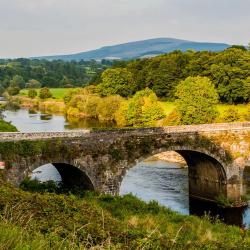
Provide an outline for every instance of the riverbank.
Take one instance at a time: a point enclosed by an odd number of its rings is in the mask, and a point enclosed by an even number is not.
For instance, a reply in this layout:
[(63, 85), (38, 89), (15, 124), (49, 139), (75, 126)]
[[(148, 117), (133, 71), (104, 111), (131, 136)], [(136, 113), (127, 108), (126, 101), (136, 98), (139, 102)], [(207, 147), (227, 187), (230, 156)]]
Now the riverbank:
[(160, 206), (155, 202), (145, 203), (130, 195), (122, 197), (114, 197), (90, 193), (86, 193), (81, 197), (74, 195), (59, 195), (46, 193), (42, 194), (26, 192), (20, 190), (12, 187), (7, 184), (1, 183), (0, 190), (0, 211), (2, 219), (0, 223), (0, 248), (4, 250), (11, 249), (105, 249), (246, 249), (250, 247), (250, 233), (233, 226), (227, 226), (219, 222), (211, 223), (208, 218), (201, 219), (194, 216), (184, 216), (173, 212), (166, 208)]
[(179, 154), (173, 151), (167, 151), (169, 152), (165, 152), (158, 154), (154, 155), (154, 156), (149, 158), (147, 161), (158, 161), (158, 160), (172, 163), (176, 163), (180, 165), (182, 168), (187, 167), (187, 164), (184, 158)]

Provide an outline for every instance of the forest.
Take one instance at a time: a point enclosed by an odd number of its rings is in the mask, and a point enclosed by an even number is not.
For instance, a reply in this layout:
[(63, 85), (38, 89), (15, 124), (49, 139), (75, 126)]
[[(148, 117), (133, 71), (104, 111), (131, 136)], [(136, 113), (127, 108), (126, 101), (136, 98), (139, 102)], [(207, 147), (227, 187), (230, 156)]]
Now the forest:
[(99, 73), (101, 77), (96, 77), (99, 86), (103, 95), (117, 94), (126, 97), (131, 96), (138, 91), (147, 87), (153, 90), (159, 98), (172, 101), (175, 97), (176, 88), (179, 83), (189, 77), (194, 77), (198, 76), (210, 78), (219, 96), (220, 103), (228, 103), (232, 104), (245, 103), (249, 102), (250, 98), (250, 50), (242, 46), (233, 46), (221, 52), (214, 52), (204, 51), (196, 52), (190, 50), (186, 52), (177, 51), (157, 57), (145, 59), (141, 59), (125, 62), (116, 63), (116, 66)]
[(7, 60), (0, 60), (0, 95), (7, 89), (10, 94), (17, 94), (20, 89), (27, 88), (50, 87), (56, 88), (63, 87), (75, 87), (84, 86), (88, 84), (98, 73), (106, 69), (112, 62), (105, 60), (100, 61), (102, 62), (90, 61), (71, 62), (55, 61), (51, 61), (32, 59), (22, 59)]

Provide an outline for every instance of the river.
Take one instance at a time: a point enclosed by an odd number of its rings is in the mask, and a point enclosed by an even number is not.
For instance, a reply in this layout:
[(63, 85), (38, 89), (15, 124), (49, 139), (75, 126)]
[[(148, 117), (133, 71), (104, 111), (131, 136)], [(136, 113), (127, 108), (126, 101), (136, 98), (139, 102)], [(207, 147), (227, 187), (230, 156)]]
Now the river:
[[(243, 226), (248, 228), (250, 223), (250, 208), (242, 209), (222, 209), (207, 203), (189, 199), (188, 188), (188, 168), (183, 168), (179, 165), (175, 163), (170, 163), (158, 160), (156, 161), (145, 161), (140, 163), (130, 170), (127, 173), (122, 183), (120, 193), (122, 195), (131, 193), (145, 201), (156, 200), (160, 204), (180, 213), (187, 215), (191, 214), (200, 215), (209, 214), (214, 217), (218, 217), (228, 224), (234, 224), (243, 227)], [(4, 111), (5, 120), (13, 123), (19, 131), (24, 132), (66, 131), (74, 129), (86, 128), (104, 126), (96, 121), (91, 120), (71, 123), (62, 116), (58, 115), (51, 115), (40, 113), (34, 113), (24, 109), (22, 109), (15, 111)], [(60, 181), (60, 175), (52, 165), (48, 164), (39, 168), (34, 171), (33, 178), (37, 178), (44, 181), (47, 180), (52, 179), (56, 181)]]

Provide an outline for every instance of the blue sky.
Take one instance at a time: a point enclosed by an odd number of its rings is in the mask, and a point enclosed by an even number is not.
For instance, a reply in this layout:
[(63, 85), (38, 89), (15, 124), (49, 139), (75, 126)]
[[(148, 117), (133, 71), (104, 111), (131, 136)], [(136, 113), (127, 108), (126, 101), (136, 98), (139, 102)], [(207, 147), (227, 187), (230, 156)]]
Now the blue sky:
[(12, 57), (65, 54), (94, 49), (102, 46), (150, 38), (163, 37), (170, 37), (198, 41), (223, 42), (233, 44), (248, 44), (250, 40), (250, 0), (0, 0), (0, 57)]

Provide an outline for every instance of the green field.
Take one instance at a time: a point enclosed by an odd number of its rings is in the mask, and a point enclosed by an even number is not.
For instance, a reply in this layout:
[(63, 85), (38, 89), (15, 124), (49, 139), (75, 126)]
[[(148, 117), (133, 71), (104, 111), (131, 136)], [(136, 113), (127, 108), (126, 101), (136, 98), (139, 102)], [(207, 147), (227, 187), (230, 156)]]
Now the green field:
[[(245, 104), (232, 105), (226, 104), (218, 104), (217, 107), (218, 110), (221, 115), (223, 112), (231, 107), (236, 107), (240, 113), (243, 113), (247, 111), (247, 105)], [(174, 110), (175, 106), (174, 102), (161, 102), (161, 104), (166, 114), (168, 114), (172, 112)]]
[[(54, 98), (57, 99), (63, 99), (63, 98), (67, 92), (71, 90), (71, 88), (50, 88), (50, 92), (51, 91)], [(20, 91), (20, 95), (27, 96), (28, 94), (28, 89), (24, 89)], [(39, 90), (41, 89), (37, 89), (37, 92), (41, 91)]]

